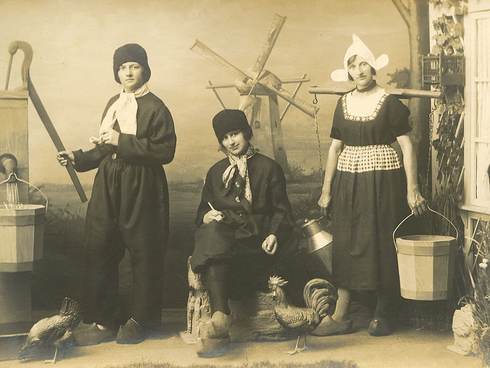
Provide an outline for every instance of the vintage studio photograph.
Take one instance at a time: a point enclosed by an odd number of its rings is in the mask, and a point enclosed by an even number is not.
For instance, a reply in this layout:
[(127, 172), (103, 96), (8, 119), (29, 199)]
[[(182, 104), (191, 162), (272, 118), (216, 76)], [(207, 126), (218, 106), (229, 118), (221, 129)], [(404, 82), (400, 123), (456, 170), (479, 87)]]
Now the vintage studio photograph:
[(490, 23), (490, 0), (0, 0), (0, 351), (0, 368), (211, 368), (396, 368), (415, 367), (473, 368), (490, 367)]

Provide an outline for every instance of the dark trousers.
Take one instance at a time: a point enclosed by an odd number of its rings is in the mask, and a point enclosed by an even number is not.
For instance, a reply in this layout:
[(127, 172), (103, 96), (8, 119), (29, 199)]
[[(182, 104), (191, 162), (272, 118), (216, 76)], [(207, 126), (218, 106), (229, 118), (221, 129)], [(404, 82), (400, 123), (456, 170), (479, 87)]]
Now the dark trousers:
[[(105, 244), (92, 244), (86, 254), (86, 273), (84, 277), (84, 319), (89, 322), (96, 322), (114, 328), (130, 316), (116, 315), (120, 309), (118, 304), (119, 270), (119, 264), (123, 257), (125, 248), (122, 241), (115, 240)], [(134, 244), (128, 247), (131, 261), (131, 269), (133, 277), (131, 316), (145, 327), (158, 327), (161, 319), (161, 306), (163, 259), (161, 250), (146, 246)]]
[(86, 237), (83, 309), (85, 322), (95, 322), (114, 328), (130, 316), (115, 316), (118, 310), (118, 266), (124, 255), (126, 248), (129, 252), (133, 279), (132, 304), (129, 315), (145, 327), (151, 328), (160, 326), (161, 315), (162, 281), (165, 246), (168, 232), (168, 206), (162, 204), (168, 203), (168, 196), (164, 203), (166, 191), (160, 190), (163, 182), (160, 172), (132, 166), (116, 160), (100, 168), (95, 181), (91, 199), (88, 207), (86, 221)]

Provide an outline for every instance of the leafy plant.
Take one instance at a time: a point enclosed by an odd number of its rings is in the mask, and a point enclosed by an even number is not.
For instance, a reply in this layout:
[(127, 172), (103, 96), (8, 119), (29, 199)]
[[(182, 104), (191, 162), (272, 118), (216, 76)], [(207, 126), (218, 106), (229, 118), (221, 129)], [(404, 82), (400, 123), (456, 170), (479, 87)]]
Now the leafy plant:
[(388, 77), (390, 78), (388, 82), (388, 84), (393, 85), (397, 88), (408, 88), (410, 85), (410, 70), (406, 67), (401, 69), (397, 69), (392, 73), (388, 73)]
[(475, 234), (475, 239), (472, 239), (474, 247), (474, 259), (473, 270), (471, 270), (472, 281), (474, 286), (473, 293), (468, 299), (473, 306), (473, 315), (477, 324), (477, 334), (480, 339), (480, 348), (485, 364), (490, 364), (490, 278), (488, 265), (490, 261), (490, 222), (478, 222)]

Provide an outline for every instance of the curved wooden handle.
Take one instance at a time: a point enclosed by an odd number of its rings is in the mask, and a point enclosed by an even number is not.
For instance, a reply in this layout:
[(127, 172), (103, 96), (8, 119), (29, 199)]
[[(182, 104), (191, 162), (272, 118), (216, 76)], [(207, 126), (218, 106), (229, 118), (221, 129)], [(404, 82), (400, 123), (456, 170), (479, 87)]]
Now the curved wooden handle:
[[(66, 150), (55, 128), (53, 123), (50, 118), (31, 80), (29, 80), (28, 87), (29, 96), (39, 116), (58, 152)], [(68, 172), (72, 182), (82, 202), (86, 202), (87, 198), (83, 188), (75, 171), (72, 165), (69, 163), (66, 167), (67, 172)]]
[[(29, 71), (33, 56), (33, 52), (32, 48), (30, 44), (24, 41), (14, 41), (9, 45), (8, 52), (11, 54), (11, 60), (13, 56), (19, 49), (23, 51), (24, 55), (24, 58), (21, 69), (22, 86), (24, 89), (28, 89)], [(6, 86), (8, 87), (8, 79), (7, 81)], [(8, 74), (7, 79), (10, 77)]]

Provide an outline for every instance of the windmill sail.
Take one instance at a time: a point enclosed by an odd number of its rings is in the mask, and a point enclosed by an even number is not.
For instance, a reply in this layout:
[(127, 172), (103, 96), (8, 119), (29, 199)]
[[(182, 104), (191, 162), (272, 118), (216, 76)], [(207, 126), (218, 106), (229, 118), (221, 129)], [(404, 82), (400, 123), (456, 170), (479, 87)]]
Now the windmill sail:
[(193, 51), (198, 53), (212, 61), (216, 62), (221, 65), (224, 66), (240, 76), (242, 78), (253, 79), (243, 71), (234, 65), (229, 62), (200, 41), (196, 40), (194, 44), (190, 49)]
[(268, 59), (276, 42), (280, 32), (287, 18), (276, 14), (275, 14), (271, 28), (269, 31), (267, 39), (262, 49), (261, 53), (257, 59), (252, 69), (253, 72), (256, 73), (256, 79), (259, 79), (260, 74), (263, 70)]
[(300, 110), (307, 114), (311, 117), (314, 117), (318, 109), (317, 107), (307, 102), (302, 100), (297, 97), (293, 97), (290, 92), (280, 87), (279, 88), (275, 87), (270, 83), (260, 81), (257, 83), (263, 86), (263, 87), (276, 94)]

